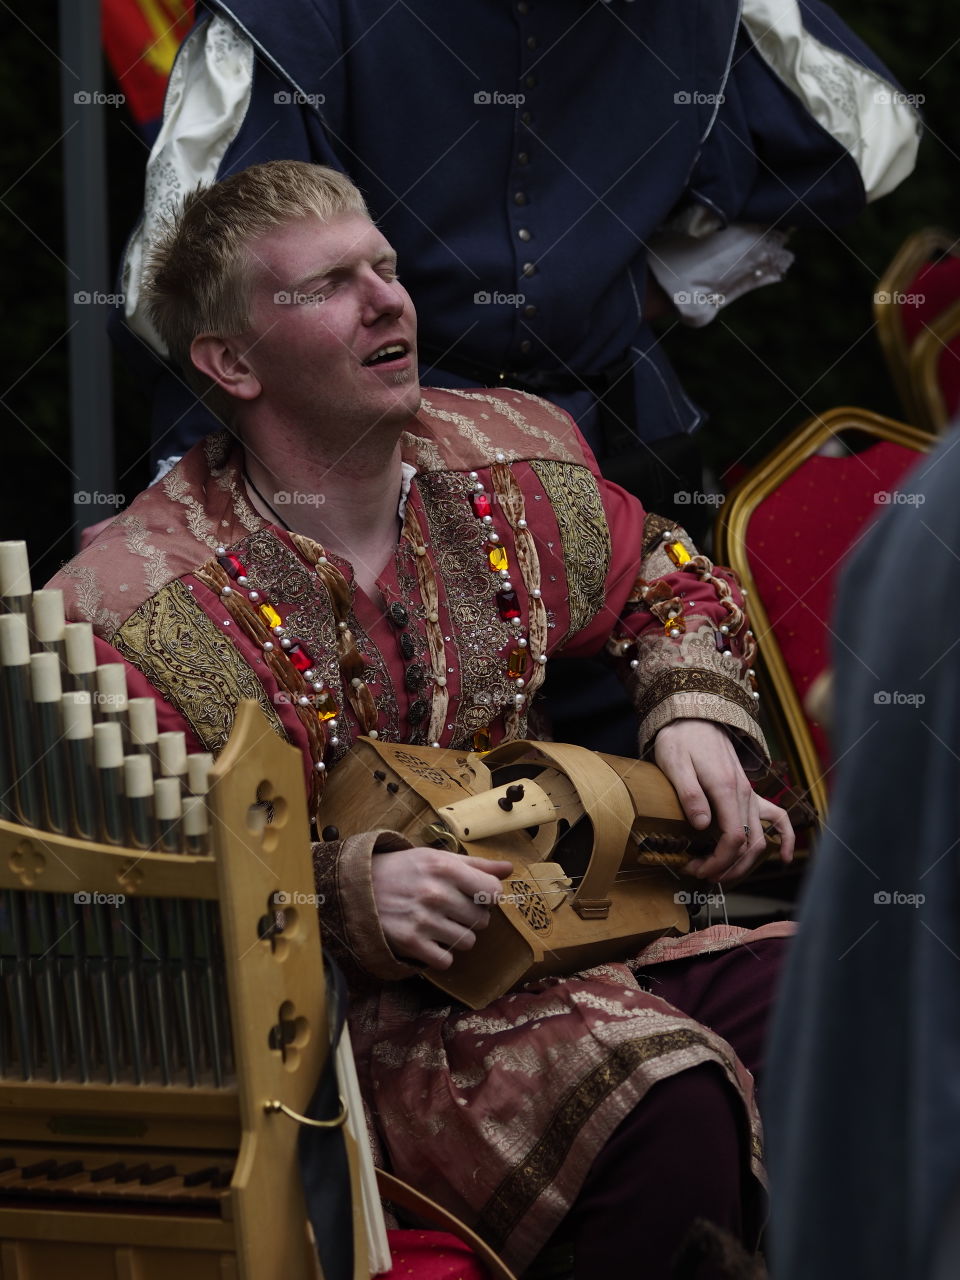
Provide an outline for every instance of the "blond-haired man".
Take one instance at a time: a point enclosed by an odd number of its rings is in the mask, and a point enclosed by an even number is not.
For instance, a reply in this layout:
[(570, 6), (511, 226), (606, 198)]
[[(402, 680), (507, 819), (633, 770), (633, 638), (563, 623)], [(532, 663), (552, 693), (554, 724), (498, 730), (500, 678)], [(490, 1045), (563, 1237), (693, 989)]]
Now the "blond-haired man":
[[(338, 173), (298, 162), (269, 162), (191, 195), (154, 257), (150, 290), (152, 320), (195, 384), (227, 406), (232, 429), (200, 444), (58, 576), (76, 618), (88, 618), (157, 698), (161, 721), (215, 750), (225, 742), (239, 698), (257, 697), (277, 729), (302, 748), (312, 801), (360, 732), (429, 746), (480, 747), (523, 735), (550, 657), (610, 653), (636, 696), (642, 751), (668, 772), (694, 825), (716, 818), (724, 835), (695, 874), (727, 882), (745, 873), (763, 850), (761, 819), (777, 827), (788, 859), (793, 840), (786, 814), (753, 793), (738, 758), (764, 752), (750, 664), (755, 647), (735, 579), (698, 554), (682, 531), (600, 477), (574, 426), (560, 410), (522, 392), (421, 390), (417, 377), (416, 320), (390, 245), (367, 215), (356, 189)], [(749, 1241), (757, 1223), (759, 1159), (749, 1067), (759, 1066), (763, 1021), (784, 930), (710, 929), (578, 976), (532, 983), (477, 1014), (447, 1001), (418, 977), (418, 966), (445, 967), (487, 924), (487, 902), (511, 868), (418, 847), (377, 828), (315, 845), (326, 944), (342, 958), (354, 986), (353, 1031), (381, 1158), (472, 1222), (519, 1269), (558, 1231), (574, 1247), (578, 1278), (643, 1257), (650, 1277), (664, 1276), (691, 1220), (702, 1215)]]

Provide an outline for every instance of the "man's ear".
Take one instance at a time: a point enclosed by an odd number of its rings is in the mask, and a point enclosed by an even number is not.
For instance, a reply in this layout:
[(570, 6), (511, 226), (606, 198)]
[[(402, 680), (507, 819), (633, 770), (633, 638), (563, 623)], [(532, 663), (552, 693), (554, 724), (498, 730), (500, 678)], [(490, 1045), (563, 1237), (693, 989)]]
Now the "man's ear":
[(196, 336), (190, 345), (190, 356), (193, 364), (223, 391), (241, 400), (254, 400), (261, 392), (263, 386), (246, 357), (246, 353), (236, 339), (229, 339), (209, 334)]

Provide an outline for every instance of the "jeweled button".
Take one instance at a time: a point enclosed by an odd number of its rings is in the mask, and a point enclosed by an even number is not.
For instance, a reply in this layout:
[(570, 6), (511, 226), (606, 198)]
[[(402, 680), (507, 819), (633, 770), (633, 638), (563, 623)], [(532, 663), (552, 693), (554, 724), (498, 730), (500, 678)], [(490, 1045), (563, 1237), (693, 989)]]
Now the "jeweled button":
[(475, 515), (480, 519), (491, 515), (492, 508), (489, 494), (485, 493), (475, 493), (471, 495), (471, 502)]
[(408, 712), (408, 719), (411, 724), (418, 724), (425, 718), (429, 710), (429, 706), (425, 700), (419, 698), (410, 705)]
[(324, 722), (333, 719), (339, 715), (339, 710), (333, 698), (332, 694), (329, 690), (325, 690), (314, 697), (314, 705), (319, 721)]
[(521, 612), (517, 595), (515, 591), (498, 591), (495, 596), (499, 615), (502, 620), (507, 621), (520, 618)]
[(285, 650), (286, 655), (297, 670), (302, 673), (310, 669), (313, 664), (313, 659), (305, 649), (303, 649), (300, 643), (294, 643), (290, 648)]
[(510, 678), (516, 679), (523, 675), (528, 659), (528, 650), (525, 648), (515, 648), (510, 653), (508, 663), (507, 673)]
[(690, 554), (680, 541), (666, 544), (665, 549), (669, 557), (675, 565), (680, 566), (689, 562), (692, 558)]
[(507, 553), (502, 545), (495, 545), (490, 548), (488, 552), (488, 560), (491, 570), (498, 572), (509, 569), (509, 565)]
[(488, 729), (482, 729), (474, 732), (473, 737), (473, 750), (480, 752), (485, 752), (490, 750), (491, 742), (489, 731)]
[(421, 688), (424, 682), (425, 674), (423, 667), (418, 664), (411, 664), (406, 670), (404, 674), (404, 682), (406, 689), (410, 692), (415, 692)]
[(399, 638), (399, 645), (402, 656), (409, 661), (414, 657), (415, 651), (415, 647), (413, 639), (407, 632), (402, 632)]
[(247, 570), (238, 556), (231, 554), (217, 555), (218, 563), (223, 567), (230, 577), (235, 578), (242, 576), (246, 576)]
[(396, 601), (390, 604), (387, 611), (387, 615), (391, 623), (400, 628), (407, 626), (409, 621), (409, 615), (407, 609), (400, 602)]
[(260, 605), (258, 611), (271, 629), (282, 625), (282, 621), (278, 612), (269, 604), (264, 603)]

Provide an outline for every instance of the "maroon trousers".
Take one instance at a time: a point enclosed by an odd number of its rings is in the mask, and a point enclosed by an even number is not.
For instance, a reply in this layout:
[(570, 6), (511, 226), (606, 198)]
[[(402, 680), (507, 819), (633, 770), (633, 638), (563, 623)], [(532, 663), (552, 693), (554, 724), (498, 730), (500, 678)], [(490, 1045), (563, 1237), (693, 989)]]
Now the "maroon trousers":
[[(579, 1196), (557, 1237), (573, 1243), (576, 1280), (594, 1280), (598, 1277), (668, 1280), (676, 1252), (695, 1218), (705, 1218), (754, 1248), (760, 1225), (752, 1206), (745, 1203), (744, 1190), (749, 1166), (742, 1106), (718, 1067), (706, 1063), (656, 1084), (613, 1134), (595, 1160)], [(761, 1086), (764, 1036), (788, 939), (766, 939), (727, 951), (653, 966), (645, 975), (651, 991), (725, 1038)], [(723, 1273), (705, 1267), (697, 1274), (707, 1280)]]

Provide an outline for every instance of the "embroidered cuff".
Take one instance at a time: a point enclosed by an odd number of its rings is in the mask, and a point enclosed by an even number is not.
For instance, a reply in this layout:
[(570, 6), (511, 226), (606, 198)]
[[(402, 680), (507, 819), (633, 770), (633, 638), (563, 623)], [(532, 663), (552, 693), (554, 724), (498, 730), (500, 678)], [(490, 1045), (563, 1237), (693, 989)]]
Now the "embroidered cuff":
[(631, 667), (630, 687), (639, 723), (639, 750), (641, 754), (649, 748), (657, 732), (674, 719), (699, 718), (722, 724), (754, 743), (765, 759), (769, 758), (766, 743), (757, 719), (757, 702), (750, 675), (744, 672), (738, 659), (720, 653), (715, 644), (713, 627), (708, 623), (693, 631), (688, 631), (678, 642), (648, 635), (638, 639), (636, 667)]
[(393, 831), (371, 831), (349, 837), (341, 842), (314, 843), (313, 847), (314, 867), (317, 892), (324, 898), (320, 911), (324, 944), (345, 969), (350, 985), (369, 985), (369, 977), (392, 981), (400, 981), (419, 972), (417, 968), (396, 959), (380, 927), (372, 888), (371, 859), (373, 854), (411, 848), (409, 841)]

